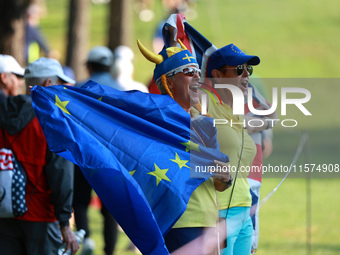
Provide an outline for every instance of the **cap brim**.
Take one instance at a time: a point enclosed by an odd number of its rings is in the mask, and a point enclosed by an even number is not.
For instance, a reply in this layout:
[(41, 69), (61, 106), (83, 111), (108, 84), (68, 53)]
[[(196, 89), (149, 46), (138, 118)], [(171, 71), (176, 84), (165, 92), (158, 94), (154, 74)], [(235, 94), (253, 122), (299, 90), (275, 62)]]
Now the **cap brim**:
[(65, 75), (58, 75), (58, 77), (67, 83), (74, 84), (76, 83), (76, 81)]
[(234, 66), (241, 65), (246, 63), (250, 65), (257, 65), (261, 62), (260, 61), (259, 57), (251, 55), (246, 55), (242, 56), (239, 56), (230, 61), (228, 61), (228, 65)]
[(15, 71), (12, 71), (13, 74), (14, 72), (14, 74), (19, 76), (24, 77), (25, 71), (25, 69), (23, 68), (21, 68)]
[(257, 56), (248, 56), (251, 57), (247, 62), (247, 64), (252, 65), (258, 65), (260, 62), (260, 58)]

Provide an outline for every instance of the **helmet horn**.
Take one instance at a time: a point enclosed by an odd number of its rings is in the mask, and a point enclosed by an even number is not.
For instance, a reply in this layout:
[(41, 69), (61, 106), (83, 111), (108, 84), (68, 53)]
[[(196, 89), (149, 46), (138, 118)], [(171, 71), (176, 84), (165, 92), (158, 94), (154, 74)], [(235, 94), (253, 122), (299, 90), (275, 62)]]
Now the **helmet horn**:
[(145, 47), (142, 44), (139, 40), (137, 40), (137, 44), (139, 48), (139, 49), (144, 56), (144, 57), (150, 61), (159, 65), (159, 64), (163, 62), (163, 56), (160, 55), (153, 52), (149, 50)]
[(180, 44), (183, 50), (187, 50), (186, 46), (182, 43), (180, 39), (178, 39), (178, 41)]

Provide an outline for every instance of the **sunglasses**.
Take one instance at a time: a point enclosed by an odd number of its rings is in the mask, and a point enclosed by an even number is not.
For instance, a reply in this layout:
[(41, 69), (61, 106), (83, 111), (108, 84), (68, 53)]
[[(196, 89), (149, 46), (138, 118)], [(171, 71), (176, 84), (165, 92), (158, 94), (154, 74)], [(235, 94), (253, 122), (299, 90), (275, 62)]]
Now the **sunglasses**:
[[(239, 65), (237, 66), (236, 67), (236, 74), (239, 76), (243, 75), (245, 66), (243, 65)], [(247, 67), (246, 65), (246, 69), (249, 74), (249, 76), (251, 76), (253, 72), (253, 66), (248, 65)], [(231, 69), (229, 68), (225, 67), (222, 69), (224, 73), (224, 69)], [(232, 69), (234, 69), (233, 67)]]
[(177, 69), (171, 73), (166, 76), (169, 77), (181, 72), (183, 72), (183, 74), (189, 76), (193, 76), (197, 73), (200, 77), (201, 76), (201, 72), (200, 69), (199, 69), (192, 67), (183, 67), (185, 68), (181, 68)]

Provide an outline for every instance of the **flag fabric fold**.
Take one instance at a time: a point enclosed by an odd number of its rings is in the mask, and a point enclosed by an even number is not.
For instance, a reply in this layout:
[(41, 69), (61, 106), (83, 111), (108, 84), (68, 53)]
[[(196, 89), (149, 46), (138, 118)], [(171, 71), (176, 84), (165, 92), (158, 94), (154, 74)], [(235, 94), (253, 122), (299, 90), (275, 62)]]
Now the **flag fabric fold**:
[[(49, 146), (52, 151), (80, 166), (84, 175), (100, 198), (132, 241), (140, 250), (144, 254), (168, 254), (163, 237), (168, 232), (185, 210), (191, 194), (197, 187), (209, 177), (201, 178), (190, 178), (190, 169), (197, 164), (213, 165), (213, 160), (228, 161), (228, 157), (216, 150), (207, 148), (190, 141), (190, 115), (186, 112), (169, 96), (149, 94), (137, 91), (120, 91), (90, 81), (80, 88), (67, 86), (33, 87), (32, 92), (32, 100), (34, 109), (43, 130)], [(193, 153), (192, 147), (200, 149)]]

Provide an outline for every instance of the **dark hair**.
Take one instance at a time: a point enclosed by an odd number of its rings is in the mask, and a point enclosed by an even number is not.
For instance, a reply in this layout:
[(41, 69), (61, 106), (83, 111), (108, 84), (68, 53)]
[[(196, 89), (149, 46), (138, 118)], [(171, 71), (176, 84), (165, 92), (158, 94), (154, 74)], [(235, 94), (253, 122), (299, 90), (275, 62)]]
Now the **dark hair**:
[(215, 69), (223, 73), (224, 75), (226, 71), (226, 66), (228, 65), (224, 65), (219, 68), (217, 68)]
[(103, 65), (98, 63), (92, 62), (87, 62), (87, 65), (93, 70), (91, 71), (98, 72), (109, 72), (110, 70), (110, 66)]

